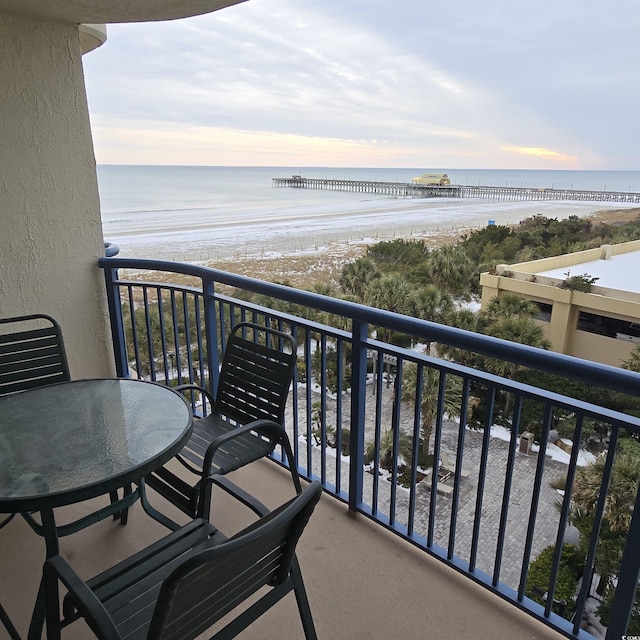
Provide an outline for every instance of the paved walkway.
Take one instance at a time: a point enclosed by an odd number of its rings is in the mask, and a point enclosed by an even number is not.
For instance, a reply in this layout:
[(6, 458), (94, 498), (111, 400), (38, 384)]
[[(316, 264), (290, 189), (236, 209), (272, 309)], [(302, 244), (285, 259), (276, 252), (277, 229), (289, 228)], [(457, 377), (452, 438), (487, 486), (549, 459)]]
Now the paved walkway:
[[(480, 570), (493, 575), (501, 513), (504, 496), (508, 443), (498, 438), (490, 438), (487, 470), (480, 508), (478, 503), (479, 471), (484, 432), (466, 429), (464, 437), (464, 451), (462, 466), (469, 476), (461, 478), (452, 553), (466, 561), (470, 559), (476, 509), (480, 509), (476, 566)], [(508, 501), (508, 511), (505, 543), (499, 577), (501, 582), (515, 589), (519, 583), (538, 455), (517, 453)], [(543, 548), (555, 544), (559, 517), (555, 503), (562, 498), (550, 483), (566, 474), (567, 465), (546, 457), (534, 532), (531, 559), (535, 558)], [(432, 541), (445, 549), (449, 549), (453, 495), (437, 495)], [(427, 537), (431, 496), (430, 487), (423, 481), (416, 486), (414, 529), (420, 535)], [(458, 423), (447, 420), (443, 426), (441, 447), (454, 465), (458, 448)], [(410, 490), (396, 484), (395, 493), (395, 522), (408, 526)], [(377, 488), (377, 511), (391, 518), (392, 484), (383, 477), (379, 477)], [(383, 434), (390, 424), (392, 389), (384, 391), (381, 405)], [(373, 440), (375, 397), (369, 394), (367, 404), (367, 440)], [(327, 481), (336, 484), (336, 461), (335, 450), (329, 448), (326, 460)], [(364, 473), (364, 501), (373, 505), (374, 479), (370, 473)], [(321, 455), (319, 447), (313, 447), (313, 474), (321, 475)], [(349, 458), (342, 458), (340, 469), (343, 488), (348, 484)], [(349, 426), (349, 404), (347, 395), (343, 404), (343, 426)], [(336, 416), (333, 407), (327, 407), (327, 424), (335, 425)], [(408, 434), (411, 430), (411, 416), (401, 419), (402, 429)], [(301, 393), (300, 420), (305, 412), (304, 399)], [(452, 476), (445, 484), (453, 486)], [(301, 456), (305, 440), (301, 439)]]

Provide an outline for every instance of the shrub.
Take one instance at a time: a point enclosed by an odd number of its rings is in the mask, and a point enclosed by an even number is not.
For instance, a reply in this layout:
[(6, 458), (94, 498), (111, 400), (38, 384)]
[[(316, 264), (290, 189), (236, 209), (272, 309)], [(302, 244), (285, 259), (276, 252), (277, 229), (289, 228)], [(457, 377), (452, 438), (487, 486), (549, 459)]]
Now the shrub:
[[(564, 615), (568, 620), (571, 616), (575, 606), (574, 601), (578, 580), (580, 576), (583, 564), (583, 559), (577, 547), (565, 543), (562, 552), (554, 596), (554, 600), (567, 603)], [(548, 590), (555, 545), (550, 545), (541, 551), (537, 558), (530, 565), (526, 591), (526, 595), (540, 604), (546, 604), (544, 595)], [(553, 608), (558, 612), (558, 607)]]
[(588, 293), (592, 291), (592, 286), (599, 278), (590, 276), (586, 274), (579, 275), (568, 277), (561, 283), (561, 288), (574, 291), (584, 292)]
[[(638, 599), (640, 595), (640, 589), (636, 589), (636, 600), (632, 608), (631, 616), (626, 631), (628, 638), (640, 635), (640, 605)], [(611, 586), (608, 586), (605, 592), (603, 600), (597, 610), (601, 623), (608, 627), (611, 607), (615, 593), (615, 589)]]

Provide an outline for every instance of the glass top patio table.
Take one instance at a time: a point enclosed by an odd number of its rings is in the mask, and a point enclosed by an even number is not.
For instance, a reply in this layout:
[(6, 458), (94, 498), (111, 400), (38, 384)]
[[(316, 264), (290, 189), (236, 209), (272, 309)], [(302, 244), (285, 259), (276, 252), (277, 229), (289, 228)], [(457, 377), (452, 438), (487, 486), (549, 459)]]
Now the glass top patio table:
[(129, 379), (90, 379), (55, 384), (0, 397), (0, 512), (42, 511), (96, 497), (140, 479), (172, 458), (182, 447), (190, 436), (192, 416), (190, 407), (181, 395), (167, 387), (155, 383)]
[[(129, 379), (90, 379), (53, 384), (0, 397), (0, 513), (22, 512), (32, 528), (45, 537), (47, 558), (58, 553), (58, 536), (63, 535), (56, 525), (53, 509), (107, 494), (137, 482), (175, 456), (191, 436), (192, 411), (183, 396), (169, 388), (156, 383)], [(28, 635), (29, 639), (40, 638), (44, 621), (45, 594), (41, 583)], [(70, 533), (93, 522), (91, 514), (66, 528)], [(7, 614), (0, 607), (0, 618), (12, 637), (16, 637)], [(38, 526), (28, 512), (40, 511), (42, 525)], [(139, 496), (136, 490), (128, 498)], [(118, 509), (118, 503), (112, 503), (112, 509)]]

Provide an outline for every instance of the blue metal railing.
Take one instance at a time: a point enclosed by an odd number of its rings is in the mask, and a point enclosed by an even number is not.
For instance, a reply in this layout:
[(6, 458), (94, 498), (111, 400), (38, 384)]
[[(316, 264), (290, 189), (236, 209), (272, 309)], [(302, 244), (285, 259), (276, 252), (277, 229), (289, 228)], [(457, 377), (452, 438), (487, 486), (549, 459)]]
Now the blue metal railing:
[[(105, 272), (118, 376), (139, 375), (171, 384), (196, 381), (215, 391), (215, 374), (228, 332), (236, 322), (244, 320), (271, 324), (294, 335), (300, 348), (287, 422), (300, 475), (320, 479), (327, 491), (347, 503), (351, 511), (365, 514), (571, 638), (593, 637), (580, 628), (589, 598), (593, 597), (591, 576), (598, 573), (599, 533), (603, 523), (618, 439), (627, 436), (640, 437), (639, 418), (432, 356), (422, 350), (396, 346), (374, 338), (377, 331), (390, 330), (414, 342), (448, 346), (632, 396), (640, 395), (639, 374), (315, 294), (190, 264), (105, 257), (98, 262)], [(563, 548), (571, 520), (572, 499), (585, 425), (595, 420), (610, 436), (589, 539), (581, 541), (585, 551), (580, 588), (568, 606), (555, 597), (563, 567)], [(606, 639), (623, 636), (635, 602), (635, 589), (640, 571), (640, 548), (627, 543), (619, 569)], [(534, 602), (529, 579), (530, 563), (549, 545), (555, 548), (543, 597)], [(562, 463), (550, 459), (548, 439), (560, 420), (575, 444)], [(627, 539), (640, 527), (637, 503)], [(565, 475), (563, 496), (550, 486), (561, 475)], [(532, 449), (528, 431), (535, 428), (539, 445)], [(121, 278), (117, 269), (135, 270), (135, 277)], [(176, 276), (193, 278), (189, 284), (175, 284)], [(260, 296), (249, 303), (246, 292)], [(507, 427), (495, 428), (498, 416)], [(140, 279), (144, 271), (156, 281)]]

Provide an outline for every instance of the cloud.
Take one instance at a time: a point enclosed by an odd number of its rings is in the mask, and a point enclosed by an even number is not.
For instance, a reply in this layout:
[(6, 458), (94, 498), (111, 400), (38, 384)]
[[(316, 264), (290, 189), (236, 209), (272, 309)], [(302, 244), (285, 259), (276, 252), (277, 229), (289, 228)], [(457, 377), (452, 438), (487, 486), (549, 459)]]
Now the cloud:
[[(609, 5), (593, 0), (523, 0), (515, 5), (504, 0), (483, 5), (471, 0), (454, 0), (436, 5), (415, 0), (396, 0), (392, 6), (379, 0), (327, 0), (321, 4), (310, 0), (253, 0), (212, 14), (170, 22), (109, 26), (107, 44), (84, 57), (85, 73), (98, 162), (127, 162), (127, 157), (154, 158), (156, 163), (175, 164), (193, 150), (192, 164), (211, 162), (226, 164), (301, 164), (292, 160), (303, 154), (306, 164), (341, 166), (431, 166), (517, 168), (638, 168), (636, 114), (640, 106), (636, 42), (640, 19), (633, 0), (613, 0)], [(219, 152), (206, 154), (197, 137), (215, 141)], [(160, 141), (170, 137), (173, 147), (163, 150)]]
[(526, 156), (531, 156), (551, 160), (558, 163), (574, 165), (577, 161), (577, 158), (555, 151), (551, 149), (535, 147), (505, 147), (505, 150)]
[(384, 141), (348, 140), (275, 133), (268, 131), (246, 131), (214, 127), (178, 126), (169, 129), (156, 123), (145, 126), (94, 127), (94, 138), (96, 145), (102, 149), (104, 164), (120, 164), (122, 150), (126, 151), (127, 164), (155, 164), (158, 157), (170, 153), (171, 164), (182, 165), (247, 165), (247, 157), (257, 166), (329, 166), (339, 157), (341, 166), (356, 166), (362, 156), (379, 161), (373, 166), (390, 166), (395, 150), (386, 149)]

